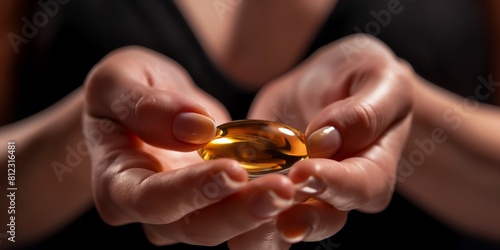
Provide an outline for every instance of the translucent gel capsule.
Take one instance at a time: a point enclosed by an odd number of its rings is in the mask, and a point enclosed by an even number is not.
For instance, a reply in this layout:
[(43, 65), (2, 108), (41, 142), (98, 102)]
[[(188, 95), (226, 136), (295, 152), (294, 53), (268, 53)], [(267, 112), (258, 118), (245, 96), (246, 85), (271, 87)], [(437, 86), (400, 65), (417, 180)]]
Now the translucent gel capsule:
[(203, 159), (208, 160), (223, 158), (231, 158), (240, 162), (240, 165), (248, 171), (251, 179), (269, 173), (287, 173), (290, 167), (298, 161), (308, 158), (304, 135), (292, 127), (276, 122), (260, 120), (238, 120), (218, 126), (215, 138), (202, 148), (198, 152)]

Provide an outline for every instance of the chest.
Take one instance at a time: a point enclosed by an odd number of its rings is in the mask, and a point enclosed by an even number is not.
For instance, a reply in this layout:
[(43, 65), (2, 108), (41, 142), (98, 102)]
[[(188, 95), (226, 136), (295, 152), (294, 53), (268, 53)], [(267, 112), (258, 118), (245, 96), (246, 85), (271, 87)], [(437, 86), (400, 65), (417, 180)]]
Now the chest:
[(176, 4), (192, 30), (203, 49), (213, 64), (225, 75), (246, 89), (255, 90), (291, 68), (303, 55), (335, 5), (335, 1), (329, 0), (308, 1), (304, 0), (277, 0), (269, 1), (257, 0), (253, 1), (235, 0), (218, 0), (208, 1), (186, 0), (176, 0)]

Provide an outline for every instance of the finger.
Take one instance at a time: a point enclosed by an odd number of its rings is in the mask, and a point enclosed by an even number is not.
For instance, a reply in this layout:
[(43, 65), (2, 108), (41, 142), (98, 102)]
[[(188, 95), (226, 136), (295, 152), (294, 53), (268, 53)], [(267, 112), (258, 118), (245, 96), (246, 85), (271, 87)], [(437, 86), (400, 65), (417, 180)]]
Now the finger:
[(356, 209), (367, 212), (378, 212), (385, 208), (390, 200), (394, 189), (398, 160), (407, 137), (407, 133), (411, 120), (411, 116), (397, 123), (375, 142), (374, 145), (359, 153), (339, 162), (328, 159), (312, 159), (304, 160), (295, 164), (288, 175), (291, 180), (295, 183), (300, 192), (308, 194), (313, 197), (328, 203), (340, 210), (345, 211)]
[[(358, 151), (369, 145), (393, 123), (405, 117), (412, 107), (412, 94), (410, 81), (414, 80), (414, 73), (410, 66), (401, 62), (387, 46), (373, 37), (364, 35), (353, 35), (326, 46), (319, 50), (310, 61), (305, 64), (303, 73), (298, 82), (299, 84), (293, 96), (303, 103), (308, 103), (300, 111), (307, 117), (308, 125), (305, 135), (309, 138), (308, 145), (311, 157), (329, 157), (336, 153), (340, 155), (338, 159), (344, 158), (346, 154)], [(356, 48), (355, 54), (346, 53), (345, 48)]]
[(96, 206), (103, 220), (112, 225), (120, 225), (133, 222), (139, 222), (155, 224), (171, 223), (194, 211), (219, 201), (225, 197), (236, 192), (243, 187), (248, 177), (246, 171), (240, 167), (236, 161), (225, 159), (203, 162), (186, 167), (167, 171), (159, 171), (162, 167), (155, 157), (139, 149), (131, 148), (117, 151), (93, 151), (96, 155), (93, 172), (93, 187)]
[(347, 212), (338, 210), (326, 203), (315, 199), (311, 199), (303, 203), (298, 204), (280, 214), (277, 221), (277, 227), (283, 240), (290, 243), (296, 243), (302, 241), (319, 241), (329, 237), (339, 232), (345, 225), (347, 218)]
[[(306, 131), (309, 152), (311, 157), (330, 157), (336, 153), (337, 159), (342, 159), (363, 149), (374, 142), (378, 138), (393, 124), (407, 116), (411, 109), (411, 92), (408, 88), (407, 77), (403, 74), (390, 71), (383, 67), (379, 70), (375, 69), (365, 73), (356, 79), (350, 79), (358, 83), (352, 85), (350, 97), (340, 100), (334, 100), (316, 115), (310, 123)], [(391, 68), (399, 69), (399, 65)]]
[(182, 75), (177, 66), (169, 61), (159, 59), (146, 53), (132, 52), (113, 53), (94, 68), (85, 82), (87, 111), (91, 116), (99, 118), (108, 118), (123, 124), (144, 141), (152, 145), (168, 149), (174, 149), (180, 151), (189, 151), (199, 148), (199, 145), (205, 143), (215, 135), (215, 128), (214, 117), (200, 104), (187, 96), (195, 92), (200, 98), (196, 100), (216, 103), (213, 99), (194, 90), (193, 85), (187, 77), (170, 78), (151, 80), (151, 64), (168, 68)]
[(162, 225), (149, 225), (145, 226), (148, 237), (150, 241), (157, 245), (167, 244), (171, 242), (180, 242), (197, 245), (212, 246), (220, 244), (243, 233), (253, 230), (266, 223), (271, 222), (276, 215), (292, 206), (294, 193), (293, 185), (289, 179), (281, 175), (269, 175), (251, 181), (239, 192), (217, 203), (203, 209), (198, 210), (189, 216), (170, 224)]
[(263, 249), (289, 249), (291, 245), (290, 243), (283, 240), (280, 235), (277, 229), (275, 220), (274, 220), (255, 229), (237, 236), (233, 238), (228, 241), (228, 245), (230, 249), (246, 250)]

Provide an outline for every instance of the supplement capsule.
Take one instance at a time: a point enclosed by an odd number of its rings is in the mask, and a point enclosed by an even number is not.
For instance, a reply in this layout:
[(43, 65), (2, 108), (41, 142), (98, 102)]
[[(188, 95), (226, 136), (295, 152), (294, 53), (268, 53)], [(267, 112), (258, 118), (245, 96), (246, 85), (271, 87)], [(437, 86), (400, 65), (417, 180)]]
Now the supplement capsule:
[(198, 151), (201, 157), (205, 160), (209, 160), (221, 158), (231, 158), (237, 160), (243, 168), (248, 171), (250, 178), (255, 178), (262, 175), (272, 173), (287, 173), (290, 167), (298, 161), (308, 158), (304, 134), (297, 130), (287, 125), (271, 121), (259, 120), (238, 120), (227, 123), (218, 126), (215, 138)]

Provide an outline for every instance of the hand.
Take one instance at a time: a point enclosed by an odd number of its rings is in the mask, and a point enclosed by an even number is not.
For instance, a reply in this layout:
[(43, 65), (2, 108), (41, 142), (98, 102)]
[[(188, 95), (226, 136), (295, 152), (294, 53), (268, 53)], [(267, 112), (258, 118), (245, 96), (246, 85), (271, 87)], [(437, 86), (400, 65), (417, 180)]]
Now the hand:
[(216, 245), (270, 221), (272, 217), (290, 207), (294, 196), (293, 184), (286, 176), (271, 176), (247, 183), (247, 173), (235, 160), (223, 159), (205, 162), (195, 151), (215, 136), (215, 122), (222, 123), (230, 120), (228, 113), (219, 102), (196, 87), (181, 67), (169, 59), (146, 49), (137, 47), (128, 47), (113, 52), (96, 65), (85, 82), (86, 102), (84, 117), (84, 134), (91, 145), (92, 175), (92, 190), (97, 209), (105, 222), (115, 225), (137, 222), (143, 223), (145, 232), (152, 244), (165, 245), (180, 242), (198, 245)]
[(355, 209), (371, 213), (382, 211), (389, 204), (395, 185), (397, 164), (410, 128), (412, 100), (411, 81), (414, 81), (414, 72), (384, 45), (375, 39), (364, 35), (355, 35), (340, 40), (321, 49), (294, 70), (262, 89), (252, 105), (249, 117), (263, 119), (281, 121), (297, 128), (306, 134), (310, 159), (296, 163), (287, 176), (294, 182), (302, 200), (308, 200), (296, 205), (278, 216), (277, 228), (288, 242), (321, 240), (338, 232), (345, 224), (348, 211)]

